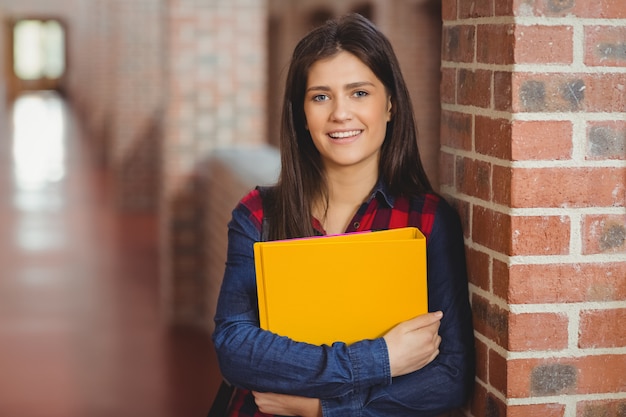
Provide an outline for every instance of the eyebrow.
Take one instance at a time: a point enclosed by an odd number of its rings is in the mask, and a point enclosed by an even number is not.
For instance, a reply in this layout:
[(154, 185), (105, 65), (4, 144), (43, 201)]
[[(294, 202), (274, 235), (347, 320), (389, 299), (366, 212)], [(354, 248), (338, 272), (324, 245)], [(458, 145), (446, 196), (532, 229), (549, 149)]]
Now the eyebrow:
[[(374, 86), (374, 83), (367, 81), (360, 81), (358, 82), (350, 83), (345, 85), (344, 88), (348, 90), (365, 86)], [(306, 92), (313, 91), (331, 91), (330, 87), (326, 86), (312, 86), (308, 88), (307, 87)]]

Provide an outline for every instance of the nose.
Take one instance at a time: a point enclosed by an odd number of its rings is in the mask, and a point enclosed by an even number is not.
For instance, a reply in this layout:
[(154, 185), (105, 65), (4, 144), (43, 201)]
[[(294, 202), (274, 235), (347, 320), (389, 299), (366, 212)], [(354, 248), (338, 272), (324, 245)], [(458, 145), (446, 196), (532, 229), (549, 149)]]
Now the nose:
[(352, 119), (351, 118), (351, 111), (350, 104), (348, 98), (342, 97), (338, 97), (333, 100), (333, 105), (332, 110), (330, 116), (331, 120), (335, 122), (340, 122)]

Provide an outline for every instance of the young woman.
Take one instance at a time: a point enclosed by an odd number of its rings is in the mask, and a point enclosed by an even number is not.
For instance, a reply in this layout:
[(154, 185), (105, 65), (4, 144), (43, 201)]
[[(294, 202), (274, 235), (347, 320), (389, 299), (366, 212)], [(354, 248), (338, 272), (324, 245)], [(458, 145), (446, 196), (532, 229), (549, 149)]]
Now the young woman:
[[(455, 211), (433, 191), (420, 163), (412, 105), (396, 57), (387, 38), (362, 16), (351, 14), (321, 26), (304, 37), (295, 48), (287, 78), (283, 109), (280, 149), (282, 167), (276, 186), (252, 191), (234, 209), (229, 227), (228, 258), (215, 318), (216, 328), (213, 337), (223, 377), (237, 388), (229, 416), (281, 415), (286, 416), (435, 416), (464, 404), (473, 385), (474, 371), (473, 334), (467, 284), (462, 230)], [(417, 226), (427, 237), (427, 260), (430, 313), (403, 322), (378, 339), (318, 346), (293, 341), (259, 328), (253, 246), (258, 241), (404, 227)]]

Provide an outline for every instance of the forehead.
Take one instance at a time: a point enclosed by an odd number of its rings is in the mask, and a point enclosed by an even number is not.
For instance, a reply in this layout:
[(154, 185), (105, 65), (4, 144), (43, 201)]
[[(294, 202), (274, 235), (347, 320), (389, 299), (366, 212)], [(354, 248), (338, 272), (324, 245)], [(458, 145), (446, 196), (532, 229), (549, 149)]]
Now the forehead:
[(328, 86), (339, 86), (357, 82), (361, 82), (365, 81), (373, 83), (382, 84), (375, 75), (370, 68), (354, 55), (346, 51), (342, 51), (332, 56), (316, 61), (309, 69), (307, 80), (307, 87), (319, 85)]

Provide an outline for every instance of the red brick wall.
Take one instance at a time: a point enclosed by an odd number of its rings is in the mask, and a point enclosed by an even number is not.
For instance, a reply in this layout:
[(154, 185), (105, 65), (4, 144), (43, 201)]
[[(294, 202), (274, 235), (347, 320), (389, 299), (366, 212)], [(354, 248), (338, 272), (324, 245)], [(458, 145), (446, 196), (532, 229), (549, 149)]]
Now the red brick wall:
[(626, 314), (626, 51), (626, 3), (613, 0), (594, 2), (584, 0), (527, 2), (443, 0), (442, 121), (442, 190), (453, 198), (464, 218), (478, 353), (478, 371), (475, 397), (467, 413), (476, 416), (621, 416), (626, 408), (626, 338), (622, 323)]

